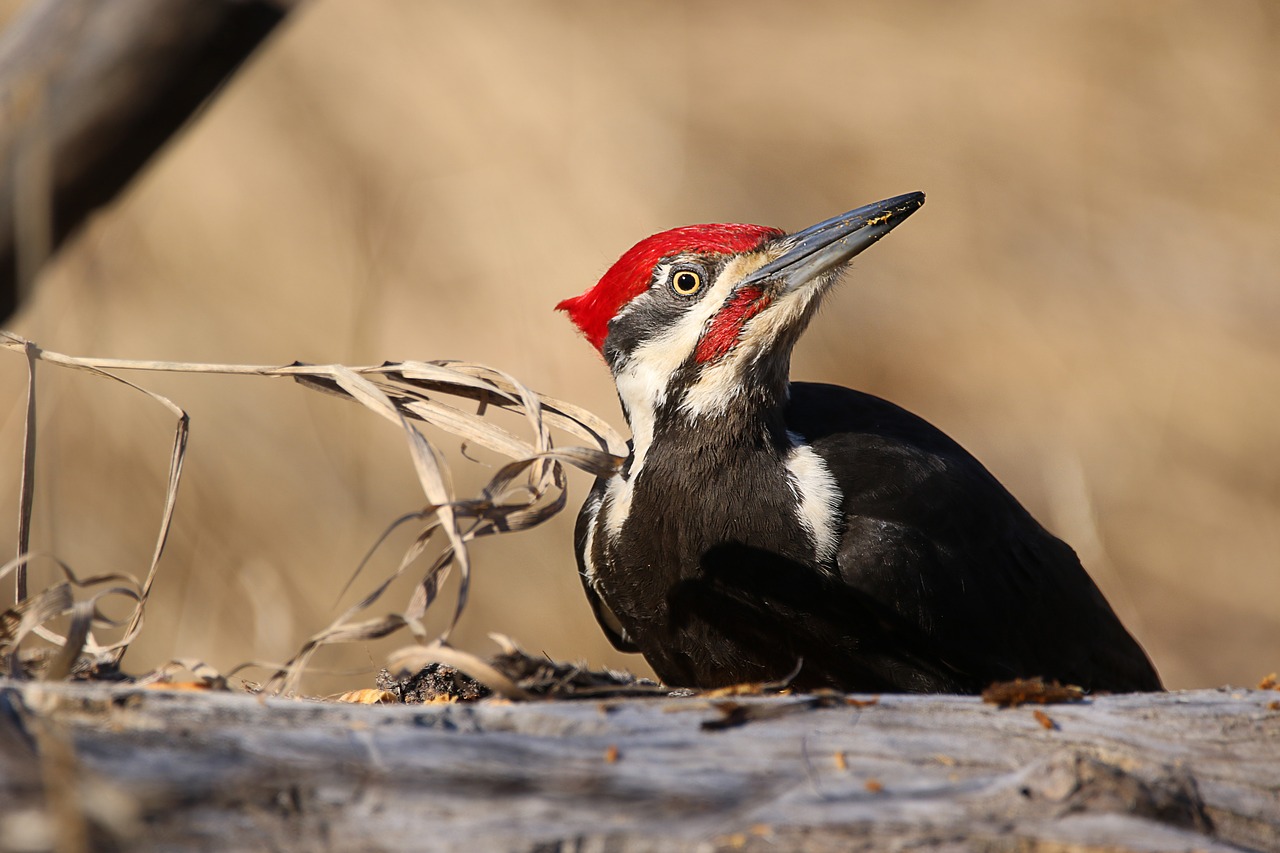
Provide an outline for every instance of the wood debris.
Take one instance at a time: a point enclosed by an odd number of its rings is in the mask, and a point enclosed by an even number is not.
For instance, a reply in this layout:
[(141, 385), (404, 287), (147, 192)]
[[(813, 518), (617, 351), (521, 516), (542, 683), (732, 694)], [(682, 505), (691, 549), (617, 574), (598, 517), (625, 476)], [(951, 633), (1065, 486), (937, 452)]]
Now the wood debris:
[(142, 688), (147, 690), (174, 691), (210, 691), (218, 688), (205, 681), (161, 681), (142, 684)]
[(393, 704), (400, 701), (398, 696), (393, 692), (381, 689), (369, 688), (346, 692), (336, 697), (335, 701), (356, 704)]
[[(603, 699), (670, 695), (670, 689), (629, 673), (606, 669), (594, 669), (583, 664), (557, 662), (545, 656), (532, 655), (507, 642), (500, 653), (484, 661), (484, 667), (473, 667), (461, 662), (457, 666), (434, 662), (403, 678), (397, 678), (384, 668), (377, 678), (377, 687), (395, 693), (398, 701), (408, 703), (451, 701), (469, 702), (494, 697), (497, 692), (480, 669), (495, 673), (519, 692), (518, 699)], [(471, 657), (460, 653), (455, 655), (461, 661)], [(475, 669), (475, 676), (463, 669)]]
[(1063, 685), (1056, 681), (1045, 682), (1042, 678), (1037, 677), (1030, 679), (1015, 679), (1011, 681), (993, 683), (982, 692), (983, 701), (1004, 708), (1014, 708), (1026, 703), (1047, 704), (1079, 702), (1086, 700), (1084, 689), (1074, 685)]
[(1033, 715), (1037, 722), (1046, 730), (1056, 730), (1059, 728), (1056, 722), (1044, 712), (1038, 709), (1034, 709)]
[(768, 720), (816, 709), (838, 707), (843, 696), (821, 694), (782, 704), (739, 703), (727, 701), (712, 703), (712, 707), (719, 713), (719, 717), (703, 721), (700, 728), (705, 731), (717, 731), (744, 725), (749, 722)]

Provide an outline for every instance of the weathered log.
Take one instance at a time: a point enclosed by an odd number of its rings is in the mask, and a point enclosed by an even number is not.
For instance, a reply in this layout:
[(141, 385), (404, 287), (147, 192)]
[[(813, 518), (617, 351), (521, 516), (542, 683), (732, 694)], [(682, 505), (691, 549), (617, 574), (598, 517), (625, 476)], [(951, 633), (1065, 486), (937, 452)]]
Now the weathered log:
[(93, 849), (167, 850), (228, 849), (316, 850), (435, 849), (496, 850), (972, 850), (1280, 850), (1280, 693), (1221, 690), (1099, 697), (1085, 703), (1000, 709), (968, 696), (883, 696), (872, 704), (789, 696), (731, 700), (752, 711), (744, 715), (702, 698), (668, 698), (565, 702), (369, 706), (111, 687), (6, 683), (0, 690), (0, 847), (28, 849), (85, 838)]
[(26, 6), (0, 37), (0, 320), (15, 310), (21, 288), (30, 282), (41, 264), (90, 212), (109, 201), (275, 27), (295, 0), (35, 0)]

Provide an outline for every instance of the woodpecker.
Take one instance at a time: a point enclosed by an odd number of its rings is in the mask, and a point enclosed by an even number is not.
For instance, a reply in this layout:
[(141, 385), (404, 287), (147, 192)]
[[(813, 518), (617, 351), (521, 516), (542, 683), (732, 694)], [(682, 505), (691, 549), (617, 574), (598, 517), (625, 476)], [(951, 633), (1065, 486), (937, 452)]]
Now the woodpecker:
[(598, 479), (579, 514), (575, 537), (579, 572), (597, 620), (618, 650), (642, 653), (666, 685), (698, 688), (790, 679), (794, 688), (856, 691), (977, 693), (995, 681), (1038, 676), (1101, 691), (1161, 690), (1161, 683), (1147, 655), (1118, 619), (1069, 546), (1046, 531), (980, 462), (932, 424), (891, 403), (859, 390), (789, 380), (791, 350), (849, 261), (924, 205), (922, 192), (869, 204), (791, 234), (754, 224), (688, 225), (654, 235), (631, 247), (585, 294), (558, 303), (610, 367), (632, 436), (629, 455), (616, 475)]

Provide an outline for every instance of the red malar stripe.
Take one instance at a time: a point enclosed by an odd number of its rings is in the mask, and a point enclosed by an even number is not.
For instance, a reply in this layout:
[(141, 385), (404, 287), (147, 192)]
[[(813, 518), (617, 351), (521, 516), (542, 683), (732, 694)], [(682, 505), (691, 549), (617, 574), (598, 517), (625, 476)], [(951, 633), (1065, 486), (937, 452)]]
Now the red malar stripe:
[(771, 300), (758, 287), (746, 287), (737, 291), (714, 318), (698, 344), (695, 356), (697, 363), (703, 364), (722, 358), (732, 349), (739, 339), (742, 330), (747, 322), (770, 304)]

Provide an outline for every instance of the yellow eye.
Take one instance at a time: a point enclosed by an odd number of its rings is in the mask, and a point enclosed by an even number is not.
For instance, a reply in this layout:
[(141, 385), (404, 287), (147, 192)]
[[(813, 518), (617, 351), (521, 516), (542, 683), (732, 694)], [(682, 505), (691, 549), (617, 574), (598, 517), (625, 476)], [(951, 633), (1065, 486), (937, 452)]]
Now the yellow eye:
[(690, 270), (680, 270), (675, 273), (671, 280), (671, 287), (678, 295), (689, 296), (698, 292), (702, 285), (702, 276), (697, 272)]

